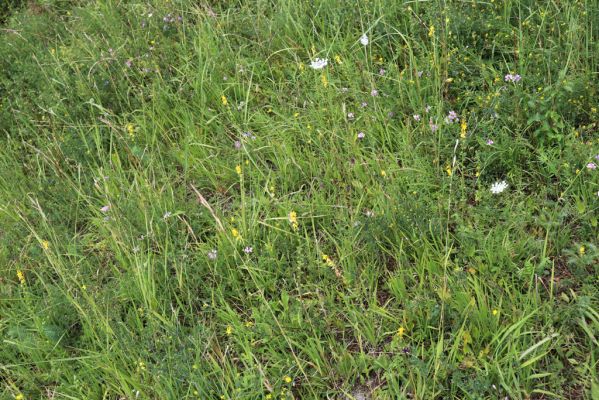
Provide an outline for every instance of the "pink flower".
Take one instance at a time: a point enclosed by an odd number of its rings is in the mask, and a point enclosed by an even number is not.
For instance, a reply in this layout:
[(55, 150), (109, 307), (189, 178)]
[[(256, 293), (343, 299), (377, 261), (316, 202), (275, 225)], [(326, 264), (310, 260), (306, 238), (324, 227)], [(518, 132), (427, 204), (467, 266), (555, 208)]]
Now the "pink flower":
[(110, 205), (107, 205), (100, 208), (101, 213), (102, 212), (105, 213), (109, 211), (110, 209)]
[(378, 94), (378, 90), (374, 89), (371, 92), (371, 96), (375, 97), (378, 96), (379, 92)]
[(597, 166), (595, 163), (591, 162), (590, 162), (586, 165), (587, 169), (594, 170), (598, 167)]
[(363, 132), (359, 132), (357, 136), (360, 140), (364, 138), (365, 137), (365, 133)]
[(421, 118), (419, 114), (414, 114), (416, 115), (413, 115), (414, 120), (416, 121), (420, 121)]
[(493, 145), (494, 143), (495, 142), (491, 139), (487, 139), (486, 144), (489, 145)]

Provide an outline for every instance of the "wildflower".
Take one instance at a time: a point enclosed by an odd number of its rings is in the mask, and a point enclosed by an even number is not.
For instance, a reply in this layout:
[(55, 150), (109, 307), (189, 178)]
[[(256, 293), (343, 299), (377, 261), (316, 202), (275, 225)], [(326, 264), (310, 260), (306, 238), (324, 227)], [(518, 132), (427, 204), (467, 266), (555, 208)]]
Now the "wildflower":
[(379, 70), (379, 75), (383, 76), (386, 72), (386, 70), (382, 68), (380, 69)]
[(246, 328), (250, 328), (255, 324), (251, 321), (246, 321), (244, 324)]
[(311, 62), (310, 67), (315, 70), (319, 70), (325, 67), (328, 63), (328, 59), (324, 59), (316, 58), (315, 60)]
[(21, 393), (20, 393), (15, 396), (15, 400), (24, 400), (25, 398), (23, 394)]
[(321, 76), (321, 80), (322, 84), (325, 88), (328, 86), (328, 80), (326, 74), (323, 73)]
[(368, 103), (366, 102), (362, 102), (361, 105), (362, 108), (364, 108), (368, 106)]
[(486, 144), (489, 145), (489, 146), (494, 144), (494, 141), (491, 139), (487, 139)]
[(290, 383), (292, 382), (292, 378), (288, 376), (284, 376), (283, 379), (285, 383)]
[(211, 260), (215, 260), (217, 257), (217, 251), (216, 249), (212, 249), (207, 253), (207, 257)]
[(239, 232), (236, 228), (232, 228), (231, 231), (231, 235), (232, 233), (233, 238), (238, 239), (240, 236)]
[(369, 40), (368, 36), (364, 33), (360, 38), (360, 42), (363, 46), (367, 46), (369, 44)]
[(129, 68), (133, 67), (132, 66), (132, 60), (128, 59), (125, 63), (125, 65)]
[(579, 248), (579, 254), (580, 256), (584, 256), (586, 252), (586, 249), (584, 245), (581, 245)]
[(242, 135), (243, 137), (252, 139), (253, 140), (257, 139), (256, 138), (256, 136), (250, 131), (245, 131), (247, 132), (243, 132)]
[(233, 332), (233, 328), (229, 325), (228, 327), (227, 325), (226, 331), (226, 335), (230, 336)]
[(425, 113), (427, 113), (431, 110), (431, 106), (429, 105), (428, 104), (425, 108)]
[(49, 242), (46, 240), (42, 240), (41, 245), (41, 246), (44, 250), (48, 250), (49, 248)]
[(25, 285), (26, 281), (24, 274), (21, 270), (17, 270), (17, 277), (21, 285)]
[(386, 176), (386, 172), (385, 170), (381, 170), (380, 173), (381, 176), (384, 177)]
[(492, 315), (495, 316), (497, 316), (499, 312), (497, 309), (493, 309), (492, 311)]
[(503, 181), (499, 181), (492, 184), (491, 189), (490, 189), (493, 194), (498, 194), (503, 192), (508, 186), (508, 185), (505, 180)]
[(335, 58), (335, 62), (338, 64), (342, 64), (341, 57), (338, 55), (336, 55)]
[(428, 35), (428, 37), (433, 37), (435, 33), (435, 29), (433, 25), (432, 24), (429, 28)]
[(246, 246), (244, 249), (244, 253), (249, 254), (251, 254), (253, 251), (253, 247), (249, 246)]
[(448, 115), (446, 116), (445, 121), (446, 123), (450, 123), (459, 122), (459, 118), (456, 112), (452, 110), (453, 111), (449, 111)]
[(234, 146), (236, 149), (240, 149), (242, 145), (241, 142), (242, 141), (237, 140), (234, 142)]
[(374, 89), (372, 89), (371, 94), (371, 96), (375, 97), (378, 96), (379, 92), (378, 94), (378, 90)]
[(421, 120), (421, 116), (419, 114), (415, 114), (414, 116), (413, 114), (413, 118), (415, 121), (419, 121)]
[(467, 138), (466, 137), (467, 123), (464, 118), (460, 125), (460, 137), (463, 139)]
[(222, 95), (221, 96), (221, 102), (223, 106), (227, 106), (228, 102), (227, 98), (224, 94)]
[(235, 170), (238, 175), (241, 176), (242, 172), (242, 169), (240, 165), (236, 165)]
[(357, 134), (357, 138), (360, 140), (361, 140), (365, 137), (365, 133), (364, 132), (360, 132)]
[(352, 120), (356, 117), (355, 116), (353, 112), (349, 112), (347, 115), (347, 118), (351, 120)]
[(417, 77), (420, 78), (422, 77), (423, 73), (423, 71), (417, 71)]
[(401, 339), (403, 337), (405, 333), (405, 329), (404, 327), (400, 327), (397, 332), (397, 337), (398, 335)]
[(128, 123), (126, 126), (126, 130), (131, 138), (134, 136), (135, 128), (135, 127), (132, 123)]
[(599, 155), (598, 153), (595, 157), (595, 160), (599, 161)]
[(411, 351), (409, 346), (405, 346), (407, 347), (402, 348), (401, 352), (406, 355), (410, 354)]
[(594, 170), (598, 167), (597, 166), (595, 163), (591, 162), (590, 162), (586, 165), (587, 169)]
[(297, 213), (294, 211), (290, 211), (288, 215), (288, 219), (291, 224), (293, 229), (296, 230), (297, 230), (299, 226), (298, 224)]
[(110, 207), (110, 205), (106, 205), (100, 208), (101, 213), (102, 212), (105, 213), (109, 211)]
[(448, 176), (452, 176), (453, 171), (452, 170), (451, 166), (448, 164), (445, 169), (446, 172)]
[(521, 76), (518, 74), (507, 74), (506, 76), (505, 74), (504, 81), (507, 82), (517, 83), (521, 80)]
[(438, 125), (434, 123), (433, 122), (432, 118), (430, 119), (429, 120), (429, 126), (431, 130), (433, 133), (437, 131), (438, 129)]

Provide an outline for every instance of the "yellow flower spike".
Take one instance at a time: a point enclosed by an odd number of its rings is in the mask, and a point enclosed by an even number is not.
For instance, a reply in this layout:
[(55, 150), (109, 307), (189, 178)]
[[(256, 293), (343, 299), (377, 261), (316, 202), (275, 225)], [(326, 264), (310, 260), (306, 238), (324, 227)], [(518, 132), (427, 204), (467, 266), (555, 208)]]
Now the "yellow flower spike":
[(20, 282), (21, 285), (25, 285), (26, 281), (24, 274), (21, 270), (17, 270), (17, 277)]
[(221, 96), (221, 101), (223, 106), (227, 106), (228, 102), (227, 98), (224, 94), (222, 95)]
[(435, 33), (435, 28), (432, 24), (429, 28), (428, 35), (428, 37), (433, 37)]
[(463, 139), (467, 138), (466, 137), (467, 127), (467, 123), (465, 119), (464, 117), (461, 122), (460, 128), (461, 126), (460, 137)]
[(325, 88), (328, 86), (328, 80), (326, 74), (323, 73), (321, 76), (321, 80), (322, 84)]
[(405, 332), (406, 331), (404, 327), (400, 327), (397, 332), (397, 337), (398, 335), (401, 339), (404, 336)]
[(235, 168), (236, 173), (241, 176), (242, 172), (242, 170), (241, 165), (237, 165)]

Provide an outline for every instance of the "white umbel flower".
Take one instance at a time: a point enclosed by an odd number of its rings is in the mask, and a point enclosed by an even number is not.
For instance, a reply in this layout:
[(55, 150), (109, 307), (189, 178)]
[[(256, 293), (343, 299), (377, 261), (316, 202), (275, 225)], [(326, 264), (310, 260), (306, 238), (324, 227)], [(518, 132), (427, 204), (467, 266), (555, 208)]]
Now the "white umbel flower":
[(491, 189), (490, 189), (493, 194), (498, 194), (503, 192), (508, 186), (509, 185), (505, 182), (507, 181), (499, 181), (492, 184)]
[(360, 42), (362, 45), (367, 46), (369, 43), (369, 39), (367, 35), (365, 34), (363, 34), (360, 38)]
[(315, 60), (311, 62), (310, 66), (312, 69), (319, 70), (325, 67), (328, 63), (328, 59), (324, 59), (316, 58)]

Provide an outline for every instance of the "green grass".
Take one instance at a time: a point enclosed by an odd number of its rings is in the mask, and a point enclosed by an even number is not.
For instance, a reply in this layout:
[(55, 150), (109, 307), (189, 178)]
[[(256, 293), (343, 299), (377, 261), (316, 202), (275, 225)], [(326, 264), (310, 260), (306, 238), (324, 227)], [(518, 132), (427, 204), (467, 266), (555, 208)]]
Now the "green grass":
[[(599, 5), (596, 0), (366, 1), (350, 4), (331, 0), (233, 1), (191, 1), (38, 0), (14, 11), (0, 31), (0, 399), (599, 399), (599, 253), (598, 242), (599, 172), (588, 163), (599, 164)], [(491, 194), (491, 184), (505, 180), (509, 186), (501, 194)], [(315, 57), (329, 59), (323, 70), (309, 68)], [(443, 122), (451, 110), (456, 112), (461, 122)], [(506, 74), (520, 74), (519, 83), (505, 82)], [(366, 47), (358, 41), (364, 32), (370, 39)]]

